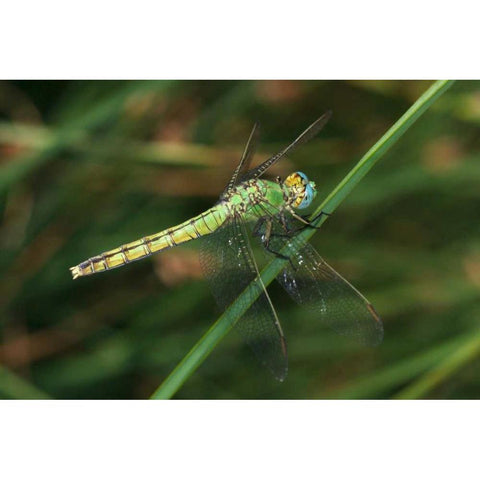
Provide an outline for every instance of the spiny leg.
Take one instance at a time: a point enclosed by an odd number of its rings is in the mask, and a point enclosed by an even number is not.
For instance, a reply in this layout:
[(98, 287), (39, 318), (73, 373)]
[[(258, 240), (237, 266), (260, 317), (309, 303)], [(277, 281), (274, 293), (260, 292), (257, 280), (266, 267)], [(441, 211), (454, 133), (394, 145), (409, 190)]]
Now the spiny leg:
[[(295, 269), (295, 266), (290, 258), (271, 248), (270, 243), (270, 239), (277, 237), (284, 237), (289, 235), (283, 234), (277, 234), (272, 232), (273, 223), (271, 218), (267, 216), (264, 216), (259, 218), (253, 230), (253, 235), (259, 237), (263, 245), (266, 250), (274, 255), (278, 258), (289, 261), (293, 269)], [(265, 224), (265, 232), (260, 231)]]
[[(332, 214), (331, 213), (326, 212), (322, 210), (314, 218), (309, 221), (310, 223), (314, 223), (324, 215), (328, 217)], [(313, 225), (310, 226), (313, 228), (320, 228)]]
[[(253, 230), (253, 235), (259, 237), (265, 249), (277, 257), (285, 260), (289, 260), (289, 258), (281, 253), (274, 250), (270, 247), (270, 240), (274, 235), (272, 232), (272, 228), (273, 224), (271, 218), (264, 216), (259, 218)], [(261, 232), (262, 226), (265, 226), (265, 230)]]
[(311, 220), (310, 220), (305, 216), (301, 216), (297, 215), (294, 211), (289, 211), (292, 217), (300, 221), (303, 225), (297, 228), (294, 228), (289, 225), (288, 220), (282, 211), (278, 216), (280, 222), (285, 232), (284, 234), (278, 233), (272, 233), (271, 236), (276, 237), (291, 237), (307, 228), (319, 229), (321, 228), (312, 224), (323, 215), (330, 216), (330, 213), (324, 212), (322, 211)]
[(322, 211), (312, 219), (310, 220), (304, 217), (297, 214), (292, 210), (288, 211), (292, 216), (292, 217), (301, 222), (304, 225), (295, 229), (290, 229), (288, 233), (292, 235), (301, 231), (307, 228), (320, 229), (320, 226), (315, 226), (314, 224), (317, 220), (321, 218), (322, 215), (328, 216), (332, 215), (329, 212)]

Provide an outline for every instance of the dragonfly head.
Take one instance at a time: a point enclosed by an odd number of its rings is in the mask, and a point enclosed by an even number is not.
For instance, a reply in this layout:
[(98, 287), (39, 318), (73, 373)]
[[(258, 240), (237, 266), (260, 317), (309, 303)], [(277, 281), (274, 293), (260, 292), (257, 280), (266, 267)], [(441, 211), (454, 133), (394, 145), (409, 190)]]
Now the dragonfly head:
[(317, 194), (315, 182), (309, 181), (307, 176), (301, 172), (294, 172), (286, 178), (283, 184), (288, 196), (291, 200), (291, 205), (295, 208), (301, 209), (306, 208), (309, 206)]

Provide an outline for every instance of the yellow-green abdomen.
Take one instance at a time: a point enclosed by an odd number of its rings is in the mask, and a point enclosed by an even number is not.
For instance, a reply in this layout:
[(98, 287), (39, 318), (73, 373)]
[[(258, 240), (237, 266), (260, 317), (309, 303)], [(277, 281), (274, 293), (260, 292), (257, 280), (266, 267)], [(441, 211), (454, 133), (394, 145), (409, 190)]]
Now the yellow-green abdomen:
[(203, 213), (179, 225), (124, 245), (91, 258), (70, 269), (74, 279), (83, 276), (104, 271), (121, 266), (133, 261), (139, 260), (152, 254), (214, 232), (224, 223), (227, 218), (228, 211), (225, 205), (220, 203)]

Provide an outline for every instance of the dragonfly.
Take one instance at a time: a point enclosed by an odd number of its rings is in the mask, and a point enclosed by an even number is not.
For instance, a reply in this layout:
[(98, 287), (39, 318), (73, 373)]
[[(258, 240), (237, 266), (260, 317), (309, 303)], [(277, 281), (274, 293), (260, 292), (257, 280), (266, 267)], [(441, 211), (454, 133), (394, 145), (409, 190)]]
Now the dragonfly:
[(351, 336), (364, 345), (378, 345), (383, 339), (382, 321), (369, 301), (353, 286), (330, 266), (299, 233), (306, 228), (316, 228), (315, 223), (324, 212), (310, 219), (300, 211), (309, 207), (316, 195), (316, 184), (300, 171), (288, 175), (283, 181), (280, 177), (272, 180), (262, 178), (266, 171), (280, 160), (317, 135), (331, 117), (331, 111), (327, 111), (285, 148), (250, 170), (259, 134), (258, 124), (254, 125), (240, 160), (230, 180), (214, 206), (200, 214), (178, 225), (95, 256), (71, 268), (73, 279), (113, 269), (144, 258), (161, 251), (200, 238), (200, 259), (202, 268), (218, 304), (223, 311), (236, 300), (242, 302), (241, 309), (244, 313), (234, 325), (261, 362), (282, 382), (286, 377), (288, 369), (287, 343), (276, 311), (262, 279), (254, 253), (254, 247), (268, 258), (281, 258), (284, 266), (276, 278), (293, 300), (304, 307), (309, 317), (331, 328), (341, 335)]

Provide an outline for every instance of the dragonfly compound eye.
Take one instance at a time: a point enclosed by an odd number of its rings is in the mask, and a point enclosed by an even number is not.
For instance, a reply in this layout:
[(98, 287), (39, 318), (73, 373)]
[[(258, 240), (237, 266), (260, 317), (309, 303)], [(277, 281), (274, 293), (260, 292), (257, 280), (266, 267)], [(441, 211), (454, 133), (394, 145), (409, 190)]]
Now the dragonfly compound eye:
[(296, 172), (286, 177), (284, 184), (291, 199), (292, 197), (292, 206), (299, 209), (305, 208), (309, 206), (316, 195), (316, 189), (315, 182), (309, 181), (307, 176), (302, 172)]

